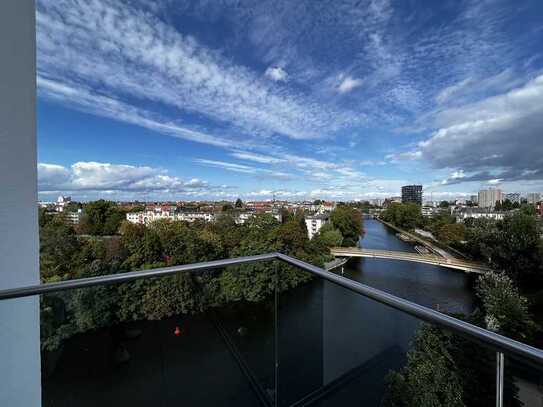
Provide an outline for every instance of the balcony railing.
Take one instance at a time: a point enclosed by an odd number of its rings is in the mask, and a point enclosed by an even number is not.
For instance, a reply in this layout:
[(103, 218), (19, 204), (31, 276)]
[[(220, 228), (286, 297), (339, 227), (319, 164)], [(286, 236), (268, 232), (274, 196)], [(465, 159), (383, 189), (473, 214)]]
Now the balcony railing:
[[(42, 405), (47, 406), (68, 405), (73, 406), (208, 405), (254, 405), (275, 406), (322, 405), (379, 405), (387, 391), (388, 372), (404, 367), (407, 353), (422, 322), (453, 334), (470, 344), (468, 357), (481, 358), (477, 372), (465, 372), (488, 386), (476, 390), (482, 396), (490, 394), (498, 407), (507, 404), (517, 396), (527, 404), (541, 396), (540, 385), (543, 351), (436, 311), (378, 290), (280, 253), (260, 255), (65, 281), (0, 291), (0, 305), (16, 311), (17, 301), (27, 301), (23, 297), (39, 298), (41, 312), (42, 370)], [(263, 298), (250, 298), (250, 293), (238, 297), (232, 285), (232, 298), (213, 304), (214, 283), (209, 277), (218, 277), (222, 271), (253, 265), (269, 271), (269, 289)], [(191, 314), (174, 299), (184, 291), (175, 289), (176, 284), (189, 284), (192, 295), (207, 299), (206, 306)], [(289, 288), (292, 273), (299, 273), (298, 280), (306, 283)], [(144, 285), (168, 279), (162, 287)], [(194, 276), (190, 282), (175, 279), (184, 275)], [(156, 304), (168, 310), (167, 315), (156, 310)], [(1, 375), (10, 374), (4, 367), (0, 367)], [(228, 287), (228, 279), (218, 282)], [(202, 305), (194, 304), (192, 311)]]

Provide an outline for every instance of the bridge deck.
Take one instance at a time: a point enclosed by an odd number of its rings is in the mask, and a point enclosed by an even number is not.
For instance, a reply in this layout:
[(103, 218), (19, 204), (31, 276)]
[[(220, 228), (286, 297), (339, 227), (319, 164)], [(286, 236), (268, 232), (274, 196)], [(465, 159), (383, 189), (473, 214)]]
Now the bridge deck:
[(444, 258), (433, 254), (425, 255), (414, 253), (398, 251), (381, 250), (352, 247), (335, 247), (331, 249), (332, 256), (341, 257), (362, 257), (388, 259), (410, 261), (441, 266), (474, 273), (483, 273), (490, 270), (487, 266), (479, 263), (471, 262), (459, 259), (449, 258)]

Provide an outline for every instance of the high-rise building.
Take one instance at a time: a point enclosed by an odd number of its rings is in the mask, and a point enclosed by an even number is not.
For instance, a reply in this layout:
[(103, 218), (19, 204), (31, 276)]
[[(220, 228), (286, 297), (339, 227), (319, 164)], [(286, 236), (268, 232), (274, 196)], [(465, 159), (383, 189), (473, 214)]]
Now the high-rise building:
[(478, 194), (478, 206), (482, 208), (494, 208), (497, 201), (502, 202), (503, 200), (503, 194), (500, 189), (490, 188), (491, 189), (480, 190)]
[(527, 196), (527, 200), (528, 204), (535, 204), (541, 201), (541, 194), (539, 193), (528, 193)]
[(520, 193), (507, 193), (505, 196), (505, 200), (509, 200), (512, 203), (519, 203), (519, 205), (521, 200), (520, 196)]
[(470, 202), (471, 200), (472, 204), (478, 204), (478, 195), (471, 195), (470, 198)]
[(402, 203), (415, 203), (422, 206), (422, 200), (423, 196), (422, 189), (422, 185), (409, 185), (405, 186), (402, 186)]

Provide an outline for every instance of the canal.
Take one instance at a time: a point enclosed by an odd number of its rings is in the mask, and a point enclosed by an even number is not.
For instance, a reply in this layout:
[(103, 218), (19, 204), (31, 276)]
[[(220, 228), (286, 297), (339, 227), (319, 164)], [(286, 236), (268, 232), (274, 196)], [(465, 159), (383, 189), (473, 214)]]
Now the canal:
[[(276, 398), (279, 406), (288, 406), (300, 401), (317, 406), (355, 405), (378, 406), (385, 390), (385, 378), (390, 371), (399, 369), (404, 363), (407, 350), (420, 324), (416, 319), (330, 283), (315, 279), (308, 284), (280, 293), (276, 302), (272, 299), (264, 303), (240, 303), (194, 316), (180, 316), (158, 321), (139, 321), (125, 327), (142, 333), (137, 336), (114, 334), (109, 328), (76, 336), (65, 343), (51, 371), (44, 371), (42, 382), (44, 406), (120, 406), (226, 405), (249, 406), (270, 403)], [(345, 266), (345, 276), (420, 304), (449, 312), (470, 312), (475, 305), (471, 277), (460, 272), (425, 264), (373, 259), (353, 259)], [(398, 239), (394, 232), (375, 220), (365, 220), (365, 234), (359, 243), (366, 248), (415, 251), (410, 245)], [(131, 357), (127, 363), (114, 363), (120, 347)], [(181, 328), (181, 336), (173, 335), (176, 325)]]
[[(319, 405), (379, 405), (385, 389), (385, 378), (390, 370), (399, 370), (405, 361), (405, 355), (420, 324), (417, 319), (327, 282), (317, 281), (308, 286), (281, 295), (285, 300), (279, 302), (279, 333), (278, 352), (280, 359), (278, 383), (280, 405), (288, 405), (306, 395), (313, 393), (315, 398), (319, 398)], [(436, 266), (402, 261), (361, 258), (353, 258), (344, 267), (344, 276), (419, 304), (452, 313), (470, 313), (474, 308), (473, 277), (461, 272)], [(365, 248), (415, 252), (413, 246), (398, 239), (395, 232), (376, 220), (365, 220), (365, 234), (358, 243)], [(311, 349), (312, 354), (308, 355), (300, 349)]]

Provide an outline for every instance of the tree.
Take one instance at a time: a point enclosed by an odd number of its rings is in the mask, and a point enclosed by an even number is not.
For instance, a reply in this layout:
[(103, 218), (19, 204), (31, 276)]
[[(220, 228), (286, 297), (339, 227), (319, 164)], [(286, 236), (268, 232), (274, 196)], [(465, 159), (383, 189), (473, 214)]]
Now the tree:
[(40, 231), (40, 264), (41, 276), (43, 280), (48, 281), (60, 280), (69, 277), (73, 277), (77, 274), (77, 270), (79, 266), (79, 260), (78, 255), (81, 249), (81, 245), (72, 226), (66, 224), (59, 219), (54, 219), (45, 224)]
[(383, 405), (389, 407), (444, 407), (455, 406), (460, 407), (465, 405), (462, 399), (462, 383), (460, 374), (450, 351), (451, 337), (437, 328), (425, 324), (419, 331), (416, 337), (412, 348), (408, 353), (406, 366), (399, 372), (390, 373), (387, 379), (389, 384)]
[(514, 339), (525, 342), (531, 341), (536, 330), (536, 326), (528, 311), (528, 307), (526, 298), (520, 295), (512, 280), (508, 276), (503, 273), (488, 272), (479, 278), (476, 289), (477, 295), (481, 301), (485, 315), (485, 324), (487, 329), (494, 331)]
[(359, 239), (363, 231), (362, 215), (360, 211), (351, 207), (344, 205), (340, 205), (330, 214), (331, 221), (333, 226), (340, 231), (343, 238), (342, 245), (346, 247), (356, 246)]
[(234, 209), (232, 205), (230, 204), (223, 204), (221, 210), (223, 212), (228, 212), (233, 210)]
[(114, 202), (102, 200), (86, 203), (84, 209), (84, 214), (79, 225), (79, 229), (82, 234), (97, 235), (112, 235), (117, 233), (121, 224), (125, 217), (124, 212), (120, 210)]
[(243, 203), (241, 199), (239, 198), (238, 198), (235, 203), (235, 207), (237, 208), (241, 208), (243, 207)]
[(401, 204), (399, 203), (393, 203), (381, 214), (381, 218), (385, 221), (393, 224), (399, 227), (407, 229), (413, 229), (423, 224), (423, 220), (421, 212), (421, 208), (418, 204), (410, 203)]
[(329, 223), (322, 226), (318, 234), (313, 238), (321, 241), (324, 246), (329, 247), (334, 247), (341, 246), (343, 241), (343, 237), (340, 231), (334, 227), (331, 223)]
[(453, 244), (457, 244), (465, 240), (466, 234), (466, 229), (465, 225), (457, 223), (447, 224), (441, 226), (438, 230), (437, 235), (438, 239), (448, 245)]
[(440, 202), (439, 207), (442, 208), (449, 208), (450, 205), (448, 201), (444, 200)]
[(518, 281), (524, 281), (535, 278), (540, 278), (541, 273), (543, 253), (542, 244), (540, 237), (539, 226), (535, 217), (526, 214), (522, 212), (519, 212), (507, 217), (502, 221), (496, 223), (496, 228), (494, 249), (491, 254), (491, 260), (494, 267), (500, 270), (505, 270), (510, 276)]

